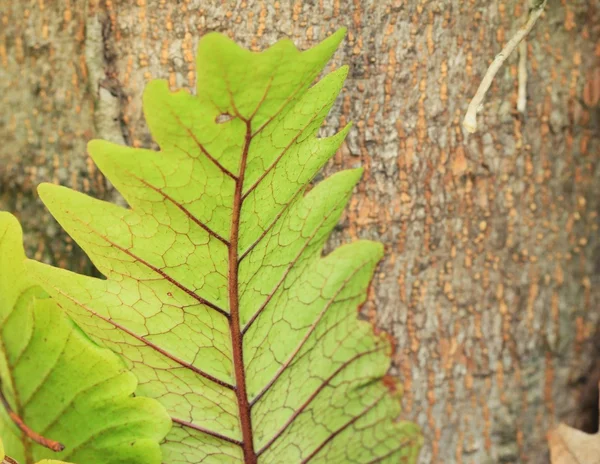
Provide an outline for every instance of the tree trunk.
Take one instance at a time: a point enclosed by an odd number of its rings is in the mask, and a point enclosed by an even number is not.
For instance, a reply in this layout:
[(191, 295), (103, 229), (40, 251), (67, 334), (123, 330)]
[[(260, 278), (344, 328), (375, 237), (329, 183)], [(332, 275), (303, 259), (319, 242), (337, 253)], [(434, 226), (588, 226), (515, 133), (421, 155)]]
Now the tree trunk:
[(84, 153), (87, 140), (94, 137), (137, 146), (152, 146), (140, 108), (144, 84), (151, 78), (167, 78), (173, 88), (193, 86), (195, 45), (202, 34), (214, 30), (222, 31), (249, 48), (259, 50), (283, 37), (291, 37), (300, 48), (310, 47), (341, 26), (348, 26), (348, 36), (333, 63), (351, 65), (348, 82), (322, 132), (328, 135), (350, 120), (355, 124), (349, 136), (326, 173), (361, 164), (367, 170), (332, 244), (358, 237), (380, 240), (386, 245), (386, 256), (377, 275), (364, 313), (398, 340), (394, 371), (405, 382), (404, 415), (422, 425), (426, 443), (420, 457), (423, 463), (547, 462), (545, 431), (560, 420), (583, 425), (582, 396), (595, 373), (589, 372), (598, 353), (600, 242), (598, 238), (600, 118), (600, 8), (596, 0), (551, 0), (527, 42), (528, 104), (525, 117), (516, 112), (518, 55), (511, 56), (497, 76), (479, 118), (480, 132), (467, 136), (461, 126), (462, 117), (489, 63), (527, 17), (527, 0), (284, 0), (274, 1), (126, 0), (0, 1), (0, 138), (0, 208), (16, 213), (24, 225), (30, 256), (79, 271), (94, 272), (93, 267), (50, 217), (36, 197), (35, 186), (44, 181), (64, 184), (104, 199), (123, 202)]

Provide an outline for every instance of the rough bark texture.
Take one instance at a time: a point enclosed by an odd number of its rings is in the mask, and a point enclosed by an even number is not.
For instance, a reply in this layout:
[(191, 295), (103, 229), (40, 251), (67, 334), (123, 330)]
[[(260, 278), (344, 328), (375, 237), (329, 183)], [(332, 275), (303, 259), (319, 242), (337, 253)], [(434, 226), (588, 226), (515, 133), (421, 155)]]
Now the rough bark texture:
[(23, 222), (31, 256), (84, 272), (94, 271), (83, 256), (55, 225), (34, 194), (40, 180), (65, 184), (103, 198), (122, 202), (85, 155), (85, 142), (94, 136), (138, 146), (152, 145), (141, 112), (141, 93), (149, 78), (166, 78), (174, 88), (193, 86), (195, 43), (204, 32), (220, 30), (252, 49), (260, 49), (287, 35), (304, 49), (342, 25), (350, 28), (334, 64), (349, 63), (351, 70), (347, 85), (323, 132), (329, 134), (351, 119), (356, 125), (327, 172), (362, 164), (367, 171), (333, 242), (362, 236), (385, 242), (387, 253), (364, 311), (397, 339), (396, 371), (405, 384), (405, 415), (422, 425), (426, 439), (422, 463), (547, 462), (545, 431), (560, 419), (575, 425), (584, 423), (582, 393), (598, 398), (585, 384), (596, 375), (591, 370), (598, 353), (600, 242), (598, 238), (600, 117), (600, 9), (597, 0), (552, 0), (528, 41), (528, 108), (525, 118), (516, 113), (518, 56), (511, 57), (498, 75), (479, 119), (480, 133), (466, 137), (460, 124), (469, 100), (491, 60), (526, 17), (527, 0), (300, 0), (296, 1), (104, 0), (24, 1), (0, 0), (0, 208), (15, 212)]

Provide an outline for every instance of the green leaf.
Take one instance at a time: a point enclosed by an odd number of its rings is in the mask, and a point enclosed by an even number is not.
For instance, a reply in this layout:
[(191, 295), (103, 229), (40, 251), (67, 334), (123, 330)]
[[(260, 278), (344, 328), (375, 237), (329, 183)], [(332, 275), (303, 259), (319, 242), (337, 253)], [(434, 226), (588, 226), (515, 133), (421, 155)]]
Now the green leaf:
[(417, 426), (396, 420), (400, 412), (398, 387), (382, 380), (389, 367), (392, 348), (386, 336), (357, 318), (357, 308), (364, 302), (368, 285), (383, 250), (379, 243), (360, 241), (343, 246), (323, 258), (320, 253), (362, 172), (350, 169), (332, 176), (307, 193), (305, 188), (340, 145), (349, 127), (329, 138), (315, 137), (344, 83), (347, 67), (332, 72), (311, 87), (344, 36), (341, 30), (311, 50), (300, 53), (289, 40), (281, 41), (262, 53), (250, 53), (222, 35), (211, 33), (203, 37), (198, 47), (196, 96), (184, 91), (171, 93), (165, 80), (150, 82), (144, 93), (144, 115), (160, 151), (119, 146), (103, 141), (91, 141), (88, 151), (98, 166), (128, 201), (130, 210), (54, 185), (40, 185), (40, 196), (58, 221), (84, 249), (107, 280), (88, 278), (39, 264), (31, 264), (50, 291), (90, 335), (124, 356), (140, 380), (138, 394), (158, 398), (176, 423), (163, 448), (167, 463), (228, 462), (292, 463), (299, 462), (413, 462), (421, 442)]
[(161, 462), (160, 442), (170, 428), (169, 418), (157, 402), (148, 398), (131, 398), (137, 382), (135, 377), (115, 354), (91, 341), (42, 290), (26, 271), (21, 229), (16, 219), (8, 213), (0, 212), (0, 376), (3, 394), (13, 411), (30, 429), (46, 438), (58, 441), (66, 447), (63, 452), (55, 453), (31, 441), (21, 429), (17, 427), (4, 408), (0, 405), (0, 433), (8, 454), (22, 464), (32, 463), (44, 458), (58, 458), (83, 464), (134, 463), (144, 464)]

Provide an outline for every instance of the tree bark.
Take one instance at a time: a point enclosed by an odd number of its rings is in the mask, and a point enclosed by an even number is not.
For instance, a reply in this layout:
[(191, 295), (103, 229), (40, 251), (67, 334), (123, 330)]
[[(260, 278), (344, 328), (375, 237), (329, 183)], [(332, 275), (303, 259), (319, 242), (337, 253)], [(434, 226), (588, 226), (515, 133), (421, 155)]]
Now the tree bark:
[(42, 181), (60, 183), (110, 201), (123, 202), (87, 157), (84, 146), (91, 137), (139, 146), (153, 146), (142, 116), (141, 97), (145, 83), (152, 78), (167, 78), (173, 88), (193, 86), (195, 44), (206, 31), (222, 31), (249, 48), (259, 51), (282, 37), (291, 37), (300, 48), (307, 48), (343, 25), (349, 33), (332, 66), (351, 65), (348, 81), (322, 132), (330, 135), (348, 121), (355, 121), (351, 134), (325, 173), (360, 165), (367, 171), (330, 245), (362, 236), (384, 242), (386, 253), (363, 312), (397, 339), (394, 372), (404, 381), (404, 416), (422, 425), (426, 443), (420, 457), (423, 463), (547, 462), (546, 430), (562, 419), (575, 426), (587, 422), (581, 408), (596, 392), (586, 386), (596, 374), (590, 371), (598, 354), (600, 242), (598, 238), (600, 118), (600, 7), (595, 0), (550, 0), (546, 11), (527, 40), (528, 64), (527, 110), (524, 116), (515, 111), (518, 93), (517, 55), (510, 57), (496, 77), (478, 121), (480, 132), (468, 136), (460, 125), (465, 111), (489, 63), (527, 18), (527, 0), (300, 0), (296, 1), (104, 0), (24, 1), (0, 0), (0, 208), (16, 213), (24, 225), (29, 256), (82, 272), (95, 272), (89, 262), (52, 219), (36, 197), (35, 186)]

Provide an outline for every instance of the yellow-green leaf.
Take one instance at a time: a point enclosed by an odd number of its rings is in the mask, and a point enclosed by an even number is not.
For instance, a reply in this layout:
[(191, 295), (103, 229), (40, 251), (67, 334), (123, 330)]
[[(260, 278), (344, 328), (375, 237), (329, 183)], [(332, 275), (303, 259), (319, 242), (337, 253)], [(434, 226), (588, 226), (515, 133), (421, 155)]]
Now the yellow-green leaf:
[(159, 399), (176, 423), (163, 447), (166, 463), (230, 462), (263, 463), (329, 462), (339, 463), (414, 462), (421, 439), (416, 425), (398, 421), (400, 388), (382, 380), (389, 367), (392, 348), (386, 336), (357, 318), (357, 310), (366, 298), (366, 289), (384, 249), (380, 244), (364, 240), (345, 245), (325, 257), (321, 251), (362, 172), (350, 169), (331, 176), (306, 194), (307, 185), (341, 145), (349, 127), (326, 139), (315, 136), (344, 84), (347, 67), (332, 71), (311, 87), (344, 36), (342, 30), (310, 50), (300, 53), (290, 41), (283, 40), (262, 53), (251, 53), (220, 34), (206, 34), (198, 46), (196, 94), (169, 91), (167, 81), (151, 81), (145, 90), (143, 106), (148, 126), (161, 150), (137, 149), (94, 140), (89, 145), (89, 154), (130, 205), (129, 209), (95, 199), (59, 186), (41, 185), (40, 196), (58, 221), (84, 249), (107, 280), (95, 279), (33, 263), (32, 267), (53, 296), (90, 335), (124, 356), (140, 381), (138, 393)]
[(31, 464), (43, 458), (56, 458), (83, 464), (148, 464), (161, 462), (159, 443), (170, 428), (169, 418), (157, 401), (147, 398), (131, 398), (137, 382), (135, 377), (115, 354), (91, 341), (61, 310), (26, 272), (21, 229), (16, 219), (8, 213), (0, 212), (0, 376), (2, 392), (13, 412), (33, 431), (45, 437), (62, 443), (65, 447), (64, 451), (56, 453), (35, 443), (12, 421), (0, 403), (0, 435), (8, 455), (21, 464)]

